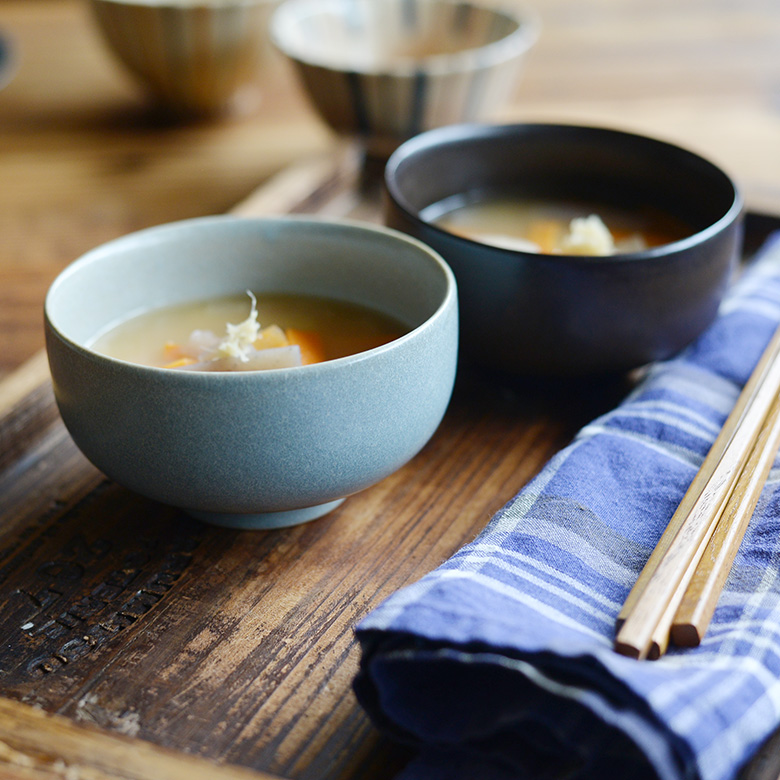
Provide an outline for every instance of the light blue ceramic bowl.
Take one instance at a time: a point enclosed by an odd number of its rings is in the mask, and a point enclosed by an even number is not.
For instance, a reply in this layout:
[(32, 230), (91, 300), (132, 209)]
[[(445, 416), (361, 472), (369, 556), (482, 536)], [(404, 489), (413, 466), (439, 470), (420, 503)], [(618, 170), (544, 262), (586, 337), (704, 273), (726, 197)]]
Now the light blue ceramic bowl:
[[(347, 496), (376, 483), (409, 461), (433, 435), (448, 405), (455, 377), (458, 327), (455, 281), (449, 267), (426, 245), (388, 229), (355, 223), (293, 218), (250, 219), (211, 217), (170, 224), (128, 235), (89, 252), (64, 270), (51, 286), (44, 305), (47, 347), (56, 400), (66, 426), (82, 452), (110, 478), (134, 491), (215, 524), (244, 528), (275, 528), (309, 521), (333, 509)], [(95, 337), (113, 323), (146, 309), (248, 290), (321, 295), (370, 306), (407, 322), (410, 332), (387, 345), (333, 361), (303, 367), (234, 373), (196, 373), (146, 367), (100, 355), (89, 348)]]

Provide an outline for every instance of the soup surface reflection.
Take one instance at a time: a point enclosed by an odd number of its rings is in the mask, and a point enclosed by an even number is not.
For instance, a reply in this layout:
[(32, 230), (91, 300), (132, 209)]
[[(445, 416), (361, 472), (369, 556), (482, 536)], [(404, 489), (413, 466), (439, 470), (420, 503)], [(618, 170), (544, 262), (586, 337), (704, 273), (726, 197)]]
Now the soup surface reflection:
[(497, 196), (473, 202), (462, 202), (450, 209), (443, 203), (430, 207), (422, 214), (423, 218), (448, 231), (480, 242), (510, 249), (539, 253), (599, 256), (640, 251), (679, 240), (692, 232), (689, 227), (668, 215), (653, 211), (629, 212), (597, 204), (520, 198), (515, 196)]
[(283, 368), (335, 359), (379, 346), (401, 336), (409, 329), (394, 318), (360, 305), (325, 298), (284, 294), (264, 294), (257, 299), (250, 293), (213, 299), (147, 311), (122, 322), (98, 337), (91, 346), (96, 351), (111, 357), (150, 366), (187, 370), (221, 371)]

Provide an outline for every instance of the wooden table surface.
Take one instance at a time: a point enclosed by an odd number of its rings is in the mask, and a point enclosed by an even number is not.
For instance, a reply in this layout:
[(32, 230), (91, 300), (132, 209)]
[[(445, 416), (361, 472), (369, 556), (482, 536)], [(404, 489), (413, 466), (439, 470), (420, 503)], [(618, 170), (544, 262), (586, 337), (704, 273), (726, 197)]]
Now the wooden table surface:
[[(0, 375), (10, 377), (0, 391), (0, 407), (10, 408), (19, 397), (50, 411), (50, 400), (29, 399), (37, 366), (22, 374), (17, 369), (43, 347), (42, 302), (47, 286), (66, 264), (97, 244), (136, 229), (181, 218), (228, 211), (281, 172), (336, 153), (341, 146), (314, 114), (285, 62), (272, 56), (258, 84), (259, 102), (243, 114), (218, 121), (180, 124), (163, 121), (149, 108), (143, 95), (108, 55), (91, 24), (86, 3), (79, 0), (0, 0), (0, 33), (12, 38), (18, 69), (0, 95)], [(544, 120), (608, 125), (653, 135), (682, 144), (717, 161), (736, 178), (751, 209), (780, 215), (780, 3), (770, 0), (536, 0), (543, 27), (513, 101), (496, 118), (505, 121)], [(476, 518), (452, 529), (375, 593), (376, 599), (436, 563), (469, 537), (588, 417), (611, 399), (579, 400), (571, 412), (556, 419), (549, 403), (522, 407), (510, 393), (480, 421), (482, 440), (505, 460), (493, 472), (477, 475), (477, 465), (447, 473), (436, 470), (454, 462), (463, 437), (475, 426), (470, 392), (462, 392), (443, 434), (417, 465), (430, 470), (418, 484), (459, 486), (457, 510), (470, 510)], [(58, 748), (47, 753), (35, 736), (45, 730), (39, 711), (13, 709), (13, 700), (0, 700), (0, 775), (21, 778), (66, 777), (69, 761), (84, 760), (84, 750), (103, 761), (90, 777), (217, 777), (207, 767), (181, 760), (178, 750), (200, 753), (215, 760), (300, 777), (334, 777), (307, 755), (326, 761), (328, 745), (296, 747), (283, 764), (270, 759), (274, 742), (246, 748), (209, 747), (192, 742), (202, 731), (178, 724), (180, 741), (155, 731), (147, 748), (132, 744), (138, 765), (130, 766), (126, 744), (97, 739), (101, 731), (69, 733), (64, 722), (46, 726)], [(239, 561), (253, 550), (276, 561), (291, 578), (297, 574), (283, 559), (298, 544), (329, 545), (323, 530), (314, 527), (284, 536), (287, 549), (257, 540), (247, 548), (229, 536), (218, 542)], [(425, 500), (408, 489), (415, 468), (355, 504), (375, 509)], [(389, 776), (387, 764), (404, 760), (402, 754), (379, 750), (382, 772), (359, 748), (360, 761), (332, 758), (344, 777)], [(47, 710), (70, 714), (63, 681), (58, 693), (23, 694)], [(77, 704), (81, 707), (113, 684), (105, 671)], [(79, 485), (96, 479), (81, 463), (71, 467)], [(515, 424), (524, 436), (511, 444), (500, 439), (501, 432)], [(108, 490), (97, 499), (110, 507), (124, 499)], [(103, 720), (96, 724), (112, 733), (123, 731), (122, 724)], [(357, 716), (345, 709), (342, 737)], [(52, 448), (69, 452), (65, 441), (48, 438)], [(3, 418), (8, 431), (25, 415)], [(0, 451), (0, 477), (11, 456)], [(137, 636), (133, 651), (139, 659), (145, 646)], [(174, 753), (158, 753), (151, 741), (174, 749)], [(485, 483), (481, 492), (468, 482), (478, 476)], [(334, 519), (328, 531), (338, 535), (340, 519)], [(382, 745), (375, 734), (361, 744)], [(346, 689), (348, 667), (338, 667)], [(9, 737), (8, 717), (19, 727)], [(305, 718), (292, 731), (306, 732)], [(362, 721), (353, 733), (368, 734)], [(346, 736), (337, 750), (349, 750)], [(23, 748), (29, 742), (37, 759)]]

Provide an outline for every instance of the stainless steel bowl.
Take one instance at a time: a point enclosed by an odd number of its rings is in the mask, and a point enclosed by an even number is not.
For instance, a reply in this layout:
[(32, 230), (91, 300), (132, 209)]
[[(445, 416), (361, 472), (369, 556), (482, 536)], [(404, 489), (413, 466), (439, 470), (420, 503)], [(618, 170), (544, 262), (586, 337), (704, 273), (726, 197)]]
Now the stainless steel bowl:
[(231, 111), (240, 99), (240, 93), (257, 82), (265, 54), (269, 50), (267, 25), (276, 0), (89, 0), (99, 30), (110, 50), (158, 103), (173, 113), (185, 116), (217, 116)]
[(278, 48), (293, 62), (310, 97), (324, 120), (338, 133), (361, 138), (369, 154), (385, 158), (402, 141), (422, 131), (447, 124), (484, 119), (506, 102), (516, 86), (524, 57), (539, 35), (535, 17), (514, 5), (494, 6), (460, 0), (287, 0), (273, 14), (270, 36)]

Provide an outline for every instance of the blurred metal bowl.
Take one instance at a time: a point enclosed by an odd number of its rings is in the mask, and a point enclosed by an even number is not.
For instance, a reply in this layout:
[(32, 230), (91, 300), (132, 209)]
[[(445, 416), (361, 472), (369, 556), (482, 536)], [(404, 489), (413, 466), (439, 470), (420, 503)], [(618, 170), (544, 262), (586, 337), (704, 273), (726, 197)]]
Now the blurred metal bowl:
[(257, 80), (261, 64), (268, 45), (268, 22), (276, 0), (89, 0), (98, 27), (110, 49), (161, 106), (181, 115), (209, 116), (225, 113), (233, 108), (241, 89)]
[(338, 133), (361, 138), (370, 156), (387, 157), (402, 141), (422, 131), (447, 124), (484, 119), (505, 103), (516, 87), (523, 58), (538, 36), (537, 18), (512, 6), (501, 7), (455, 0), (286, 0), (275, 12), (271, 21), (271, 37), (277, 48), (293, 62), (312, 101), (324, 120)]

